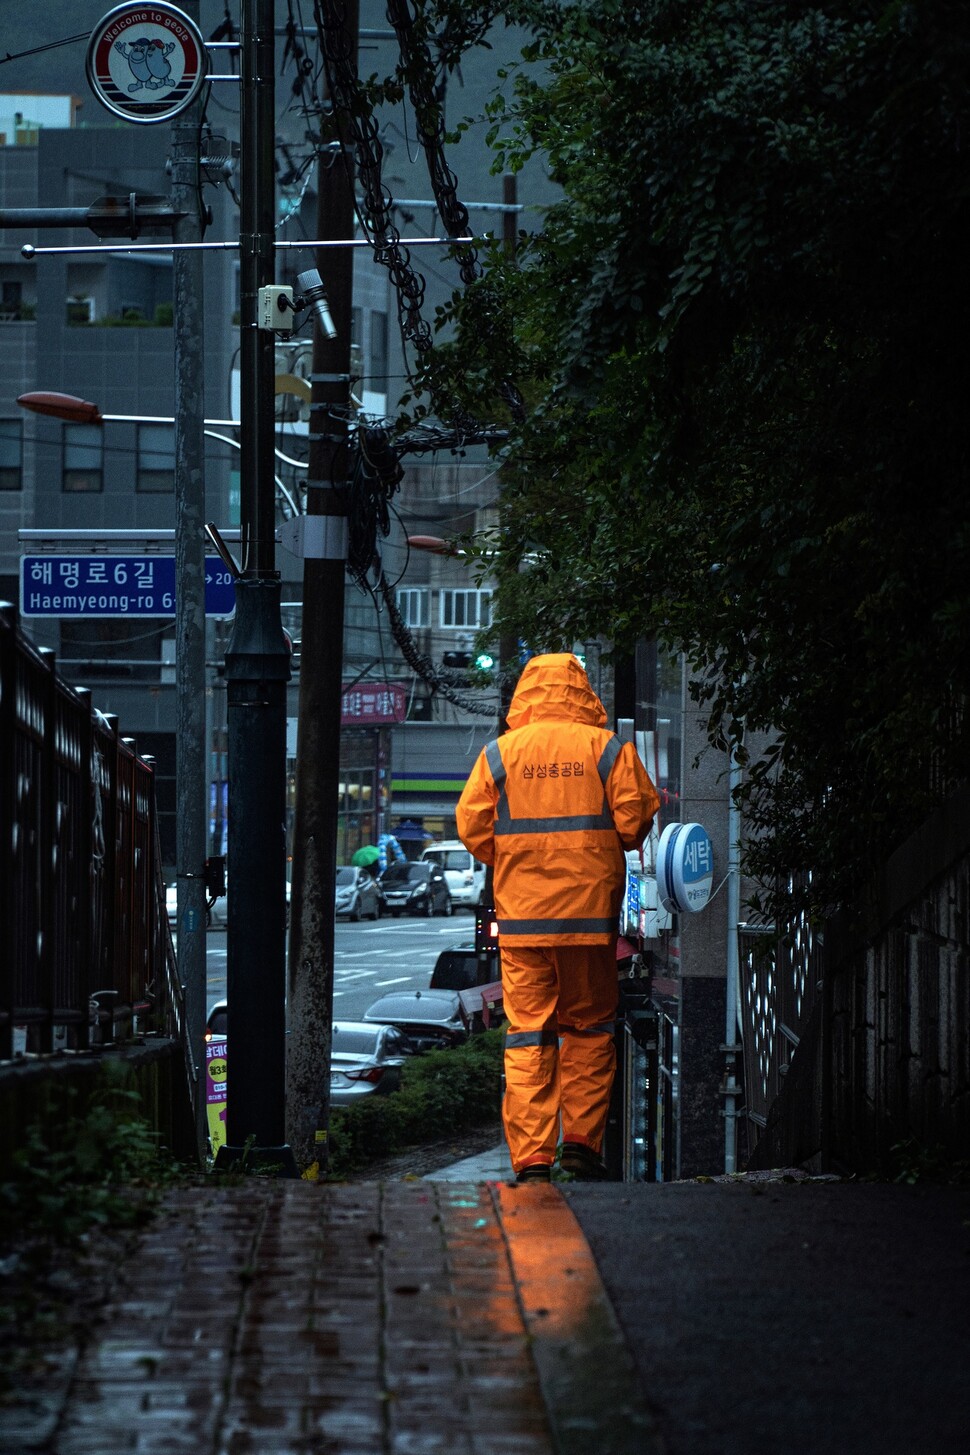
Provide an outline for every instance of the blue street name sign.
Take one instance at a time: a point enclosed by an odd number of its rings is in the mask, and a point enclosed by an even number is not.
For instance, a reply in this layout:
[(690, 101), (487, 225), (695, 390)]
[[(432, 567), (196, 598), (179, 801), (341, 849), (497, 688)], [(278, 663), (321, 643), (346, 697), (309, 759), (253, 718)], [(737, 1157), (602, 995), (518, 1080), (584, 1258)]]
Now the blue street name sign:
[[(165, 617), (175, 615), (176, 585), (174, 556), (154, 555), (127, 557), (111, 555), (47, 555), (21, 557), (21, 614), (26, 617)], [(205, 614), (220, 618), (231, 615), (235, 606), (234, 583), (231, 573), (220, 561), (206, 558)]]

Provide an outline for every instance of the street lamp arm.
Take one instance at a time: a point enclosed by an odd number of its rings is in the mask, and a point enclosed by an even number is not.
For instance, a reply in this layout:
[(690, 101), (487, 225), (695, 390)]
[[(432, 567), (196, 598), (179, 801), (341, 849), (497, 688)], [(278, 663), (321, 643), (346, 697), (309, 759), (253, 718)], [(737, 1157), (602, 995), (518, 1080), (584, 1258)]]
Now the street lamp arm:
[(34, 391), (18, 396), (16, 402), (20, 407), (38, 414), (62, 419), (75, 423), (99, 424), (105, 418), (96, 404), (83, 400), (76, 396), (54, 391)]
[[(75, 423), (99, 424), (105, 422), (164, 423), (174, 424), (174, 416), (159, 416), (119, 414), (103, 414), (98, 405), (70, 394), (54, 391), (34, 391), (19, 395), (16, 401), (19, 406), (29, 411)], [(240, 422), (232, 419), (207, 419), (202, 422), (208, 426), (216, 426), (226, 428), (240, 428)]]
[(406, 536), (407, 543), (410, 548), (441, 555), (454, 556), (460, 556), (466, 554), (452, 542), (440, 537), (419, 534)]
[[(174, 416), (162, 416), (103, 414), (96, 404), (72, 395), (56, 391), (33, 391), (18, 396), (16, 403), (28, 411), (78, 424), (98, 425), (107, 422), (121, 422), (174, 424)], [(203, 421), (206, 435), (240, 449), (239, 441), (210, 427), (239, 428), (240, 422), (234, 420), (208, 419)], [(277, 487), (295, 515), (301, 513), (297, 503), (279, 477), (274, 476)], [(274, 448), (274, 452), (280, 460), (296, 468), (306, 469), (305, 462), (299, 461)]]

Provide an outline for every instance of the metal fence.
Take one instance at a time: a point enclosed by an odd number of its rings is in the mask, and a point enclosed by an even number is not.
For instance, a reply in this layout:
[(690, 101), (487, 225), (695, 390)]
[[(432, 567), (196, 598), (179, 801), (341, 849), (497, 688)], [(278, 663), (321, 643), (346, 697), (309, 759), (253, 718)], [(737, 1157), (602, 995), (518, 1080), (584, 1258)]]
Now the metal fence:
[(970, 1139), (970, 930), (970, 784), (957, 788), (898, 849), (856, 903), (815, 930), (806, 922), (793, 923), (783, 935), (746, 928), (741, 934), (742, 996), (746, 1105), (752, 1168), (793, 1164), (851, 1172), (891, 1172), (908, 1146), (913, 1157), (966, 1160)]
[(779, 1093), (813, 1008), (820, 975), (820, 945), (807, 916), (801, 916), (778, 933), (774, 926), (739, 925), (740, 1003), (745, 1087), (745, 1114), (748, 1120), (748, 1145), (753, 1145), (766, 1124), (769, 1109)]
[[(88, 690), (70, 687), (56, 676), (54, 653), (33, 648), (17, 631), (10, 613), (0, 607), (0, 1064), (20, 1056), (78, 1053), (150, 1036), (168, 1036), (185, 1044), (184, 1004), (166, 911), (157, 834), (152, 760), (139, 757), (134, 742), (120, 736), (117, 720), (93, 710)], [(186, 1058), (190, 1097), (195, 1103), (197, 1074)]]

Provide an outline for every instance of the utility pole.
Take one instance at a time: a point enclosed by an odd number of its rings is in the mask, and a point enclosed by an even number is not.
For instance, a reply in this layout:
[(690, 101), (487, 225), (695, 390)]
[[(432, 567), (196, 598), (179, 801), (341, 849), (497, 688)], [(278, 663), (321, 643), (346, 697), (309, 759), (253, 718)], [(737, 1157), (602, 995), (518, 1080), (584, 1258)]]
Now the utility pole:
[[(289, 1048), (287, 1062), (287, 1136), (299, 1166), (326, 1174), (334, 957), (334, 888), (336, 864), (345, 572), (347, 552), (346, 485), (348, 470), (348, 425), (353, 249), (336, 247), (320, 253), (318, 266), (327, 288), (336, 337), (327, 339), (315, 318), (307, 506), (307, 553), (304, 563), (299, 714), (288, 977)], [(340, 152), (318, 168), (318, 238), (352, 238), (354, 225), (354, 156), (349, 128), (342, 114), (333, 111)], [(343, 5), (344, 53), (356, 71), (359, 22), (358, 0)]]
[[(176, 247), (173, 253), (174, 280), (175, 446), (176, 680), (176, 836), (178, 959), (180, 978), (185, 988), (188, 1037), (196, 1076), (196, 1134), (200, 1157), (204, 1156), (207, 1129), (203, 1055), (206, 1011), (206, 913), (205, 896), (207, 741), (205, 705), (205, 616), (204, 343), (203, 260), (200, 251)], [(174, 230), (175, 243), (198, 242), (202, 238), (198, 176), (200, 104), (196, 102), (172, 124), (171, 208), (179, 219)], [(198, 23), (199, 0), (183, 0), (184, 14)]]
[(274, 403), (274, 334), (258, 327), (258, 290), (275, 282), (275, 61), (273, 0), (241, 0), (241, 219), (239, 244), (241, 295), (241, 519), (244, 557), (236, 589), (236, 615), (226, 659), (229, 772), (227, 993), (234, 1073), (227, 1109), (227, 1142), (216, 1163), (245, 1161), (249, 1149), (262, 1166), (292, 1171), (292, 1158), (284, 1144), (285, 1098), (285, 784), (286, 683), (290, 675), (289, 652), (281, 625), (279, 573), (275, 570)]

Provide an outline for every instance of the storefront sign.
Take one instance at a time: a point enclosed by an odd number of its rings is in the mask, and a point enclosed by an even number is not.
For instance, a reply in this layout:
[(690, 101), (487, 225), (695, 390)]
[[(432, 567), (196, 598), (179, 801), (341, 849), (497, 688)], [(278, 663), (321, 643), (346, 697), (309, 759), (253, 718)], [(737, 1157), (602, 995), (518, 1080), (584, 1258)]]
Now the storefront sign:
[(700, 824), (669, 824), (662, 833), (657, 853), (656, 875), (659, 897), (664, 909), (673, 912), (697, 913), (706, 906), (710, 897), (713, 879), (713, 849), (707, 833)]
[(362, 683), (343, 691), (341, 703), (341, 725), (375, 725), (404, 722), (406, 717), (406, 692), (399, 684), (378, 684)]

